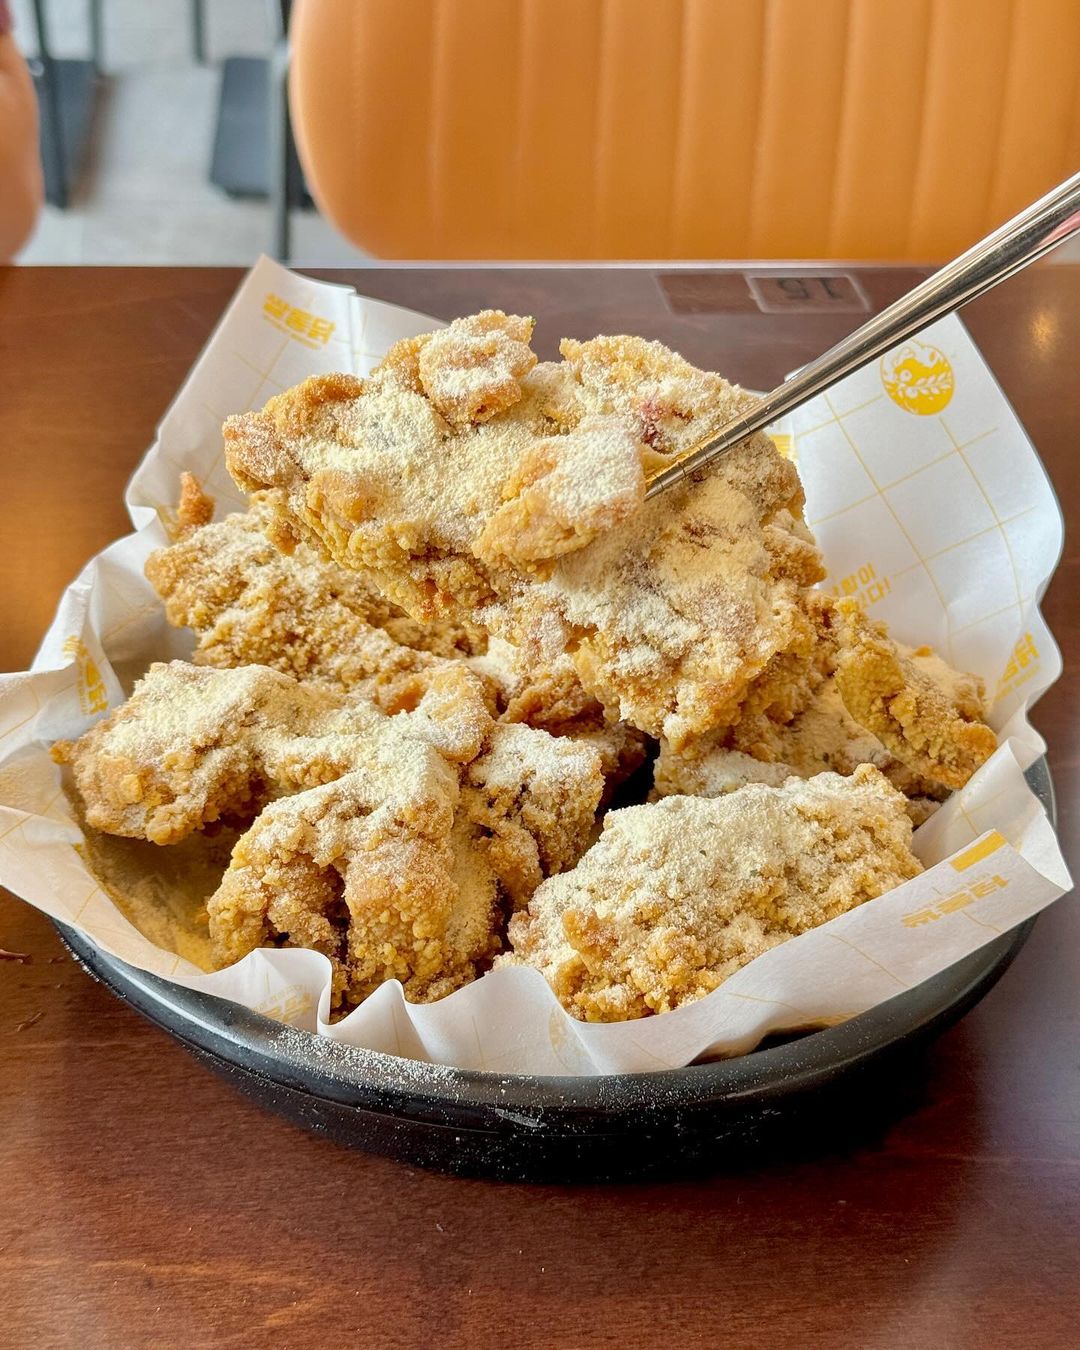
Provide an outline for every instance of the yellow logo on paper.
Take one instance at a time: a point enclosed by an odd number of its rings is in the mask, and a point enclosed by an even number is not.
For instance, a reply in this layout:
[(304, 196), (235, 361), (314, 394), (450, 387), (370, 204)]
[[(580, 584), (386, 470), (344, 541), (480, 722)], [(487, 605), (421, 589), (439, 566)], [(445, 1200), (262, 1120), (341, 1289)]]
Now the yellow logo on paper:
[(1025, 683), (1035, 674), (1039, 664), (1039, 652), (1030, 632), (1026, 632), (1015, 645), (999, 683), (995, 697), (999, 697), (1004, 693)]
[(263, 317), (284, 333), (311, 348), (325, 347), (335, 328), (334, 323), (291, 305), (276, 294), (270, 293), (265, 298), (263, 305)]
[(72, 635), (64, 641), (63, 648), (64, 654), (75, 659), (78, 667), (78, 689), (81, 708), (86, 715), (105, 711), (108, 706), (108, 699), (103, 680), (97, 666), (85, 645), (79, 637)]
[(884, 599), (891, 590), (891, 579), (887, 576), (877, 577), (875, 566), (870, 562), (859, 567), (856, 571), (841, 578), (828, 588), (828, 593), (837, 598), (853, 599), (863, 610)]
[(917, 415), (930, 415), (942, 412), (952, 398), (955, 382), (953, 370), (945, 355), (932, 345), (912, 340), (884, 356), (880, 363), (881, 378), (885, 389), (892, 400), (905, 411)]
[(287, 1024), (294, 1024), (313, 1009), (314, 1001), (310, 994), (300, 985), (288, 986), (268, 1001), (256, 1006), (255, 1011), (273, 1020)]

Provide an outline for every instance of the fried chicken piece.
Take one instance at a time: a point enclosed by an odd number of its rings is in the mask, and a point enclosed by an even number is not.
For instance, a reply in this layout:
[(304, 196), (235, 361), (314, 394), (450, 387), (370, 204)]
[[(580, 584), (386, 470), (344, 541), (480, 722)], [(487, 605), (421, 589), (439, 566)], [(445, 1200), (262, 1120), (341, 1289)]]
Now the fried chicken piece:
[(461, 662), (443, 662), (414, 710), (390, 717), (369, 700), (326, 684), (304, 684), (262, 665), (219, 670), (177, 662), (152, 666), (127, 703), (76, 741), (57, 744), (55, 758), (71, 765), (89, 827), (169, 845), (224, 818), (246, 826), (208, 910), (214, 957), (226, 965), (265, 943), (311, 947), (332, 960), (334, 1004), (358, 1002), (386, 978), (401, 978), (410, 999), (436, 998), (475, 976), (500, 944), (498, 929), (506, 902), (525, 903), (543, 878), (575, 863), (588, 845), (604, 783), (599, 752), (587, 744), (522, 725), (494, 725), (480, 680)]
[(416, 353), (416, 374), (420, 385), (436, 410), (452, 425), (480, 424), (514, 404), (520, 397), (520, 380), (537, 364), (529, 345), (533, 326), (531, 319), (505, 315), (497, 311), (487, 311), (455, 321), (446, 328), (408, 342), (408, 349)]
[(472, 547), (480, 560), (527, 570), (578, 549), (600, 533), (633, 516), (644, 505), (646, 484), (640, 443), (618, 419), (587, 415), (571, 431), (542, 439), (525, 451), (520, 463), (503, 486), (504, 505), (493, 512)]
[(357, 1004), (386, 979), (400, 979), (410, 1000), (429, 1003), (474, 978), (502, 944), (497, 935), (505, 898), (523, 904), (545, 877), (576, 863), (588, 846), (603, 782), (597, 752), (526, 726), (493, 726), (489, 742), (464, 770), (463, 782), (427, 739), (423, 722), (413, 717), (380, 718), (360, 749), (366, 763), (325, 786), (269, 803), (236, 845), (229, 868), (208, 904), (213, 949), (220, 964), (229, 964), (262, 945), (309, 946), (331, 958), (336, 1003)]
[(221, 886), (208, 902), (211, 936), (219, 962), (226, 965), (267, 942), (313, 947), (332, 959), (336, 1000), (355, 1005), (386, 979), (400, 979), (410, 1000), (430, 1001), (473, 979), (500, 946), (498, 929), (505, 899), (524, 904), (543, 878), (575, 863), (587, 848), (603, 783), (597, 751), (525, 726), (493, 726), (481, 752), (471, 756), (462, 780), (435, 747), (431, 722), (446, 714), (429, 695), (428, 705), (409, 716), (378, 718), (352, 761), (364, 763), (327, 785), (268, 804), (237, 844)]
[(224, 668), (247, 664), (265, 664), (307, 681), (324, 679), (372, 698), (388, 713), (414, 708), (441, 664), (430, 657), (463, 658), (491, 691), (491, 704), (503, 720), (543, 727), (556, 735), (584, 737), (601, 751), (610, 789), (643, 761), (644, 738), (626, 726), (608, 726), (601, 705), (583, 689), (569, 656), (528, 676), (521, 673), (510, 645), (495, 639), (491, 651), (484, 632), (443, 619), (424, 626), (384, 599), (366, 579), (298, 545), (291, 557), (283, 556), (265, 537), (269, 514), (264, 496), (255, 494), (249, 510), (209, 525), (213, 505), (190, 474), (183, 474), (174, 544), (151, 555), (146, 567), (148, 577), (166, 603), (167, 618), (176, 626), (191, 626), (200, 635), (194, 662)]
[[(57, 762), (70, 764), (90, 825), (102, 831), (168, 845), (222, 818), (250, 819), (271, 798), (330, 781), (349, 771), (364, 742), (384, 715), (369, 701), (316, 685), (302, 685), (283, 673), (258, 665), (219, 671), (176, 661), (152, 665), (127, 702), (75, 741), (58, 742), (52, 751)], [(446, 663), (408, 719), (449, 759), (467, 762), (475, 757), (492, 727), (482, 688), (466, 667)]]
[(324, 559), (310, 546), (299, 544), (290, 558), (283, 555), (265, 535), (273, 515), (268, 502), (257, 493), (246, 513), (235, 513), (211, 524), (212, 502), (201, 493), (191, 475), (184, 474), (175, 543), (150, 555), (145, 568), (148, 579), (165, 602), (166, 616), (173, 626), (193, 628), (198, 636), (194, 662), (222, 668), (251, 664), (267, 665), (304, 680), (326, 680), (370, 696), (391, 714), (415, 706), (443, 659), (471, 655), (486, 648), (486, 634), (445, 619), (429, 625), (419, 624), (383, 598), (369, 578)]
[(379, 733), (365, 741), (366, 762), (330, 784), (269, 804), (237, 844), (221, 885), (208, 902), (211, 939), (223, 965), (269, 943), (310, 947), (332, 958), (335, 995), (349, 1003), (359, 1003), (386, 979), (400, 979), (409, 998), (417, 1002), (437, 997), (474, 978), (480, 966), (496, 951), (497, 894), (494, 885), (463, 874), (455, 849), (454, 824), (459, 792), (457, 771), (398, 718), (384, 719)]
[(604, 805), (612, 792), (644, 762), (647, 750), (646, 738), (632, 726), (610, 721), (598, 700), (584, 689), (570, 655), (558, 656), (550, 665), (531, 668), (522, 664), (521, 654), (502, 639), (492, 638), (485, 654), (467, 660), (469, 667), (490, 682), (495, 690), (499, 722), (537, 727), (559, 737), (569, 737), (592, 746), (600, 755), (606, 790), (600, 804)]
[(809, 778), (828, 771), (848, 776), (861, 764), (871, 764), (909, 798), (908, 811), (915, 826), (925, 822), (948, 792), (944, 787), (919, 776), (889, 753), (876, 737), (854, 722), (839, 695), (834, 677), (828, 677), (803, 712), (787, 724), (773, 724), (764, 735), (760, 723), (742, 735), (743, 728), (737, 723), (723, 744), (677, 753), (663, 743), (654, 768), (654, 796), (663, 797), (678, 794), (713, 798), (755, 782), (779, 788), (789, 777)]
[(466, 768), (462, 804), (477, 829), (480, 845), (514, 908), (524, 906), (542, 880), (575, 865), (588, 846), (605, 786), (601, 753), (588, 743), (569, 737), (556, 738), (545, 731), (522, 724), (496, 724), (487, 750)]
[(543, 883), (525, 911), (512, 918), (509, 933), (514, 953), (497, 959), (497, 965), (530, 965), (541, 971), (568, 1012), (585, 1021), (615, 1021), (664, 1012), (706, 995), (759, 954), (901, 884), (923, 870), (910, 849), (911, 826), (902, 797), (872, 766), (862, 765), (849, 778), (827, 773), (808, 780), (791, 779), (781, 787), (752, 785), (712, 800), (678, 797), (609, 813), (600, 839), (574, 869)]
[[(792, 773), (804, 778), (829, 770), (849, 775), (859, 763), (872, 763), (911, 799), (912, 819), (921, 824), (952, 789), (961, 786), (996, 747), (994, 732), (980, 721), (985, 713), (982, 682), (976, 676), (955, 671), (926, 647), (914, 650), (891, 641), (883, 624), (873, 624), (855, 605), (808, 592), (803, 602), (812, 637), (804, 652), (795, 649), (776, 660), (746, 699), (739, 720), (732, 726), (678, 749), (663, 743), (655, 771), (656, 794), (716, 795), (753, 781), (777, 785)], [(874, 700), (884, 686), (886, 700), (903, 710), (906, 721), (886, 716)], [(875, 688), (868, 673), (871, 661), (879, 683)]]
[(175, 540), (186, 533), (212, 523), (215, 502), (202, 488), (197, 478), (191, 472), (185, 471), (181, 473), (180, 485), (181, 489), (174, 523), (172, 527), (167, 527), (170, 537)]
[(457, 380), (453, 331), (398, 345), (368, 382), (318, 378), (274, 398), (263, 411), (230, 418), (225, 427), (227, 463), (236, 481), (249, 492), (268, 491), (275, 540), (287, 549), (314, 538), (344, 567), (368, 569), (388, 595), (419, 621), (446, 615), (475, 622), (521, 647), (531, 665), (547, 666), (569, 652), (584, 686), (612, 717), (679, 744), (736, 720), (745, 697), (773, 660), (805, 640), (800, 592), (823, 575), (817, 550), (802, 520), (803, 495), (795, 470), (764, 435), (751, 436), (702, 476), (642, 505), (644, 475), (753, 402), (750, 396), (660, 346), (631, 337), (563, 343), (564, 361), (525, 368), (518, 349), (525, 320), (489, 312), (475, 321), (507, 338), (468, 371), (469, 403), (484, 419), (458, 420), (466, 404), (446, 402), (446, 387)]
[(348, 768), (349, 732), (361, 733), (367, 715), (364, 705), (346, 711), (329, 691), (297, 684), (287, 676), (264, 667), (251, 666), (227, 672), (210, 671), (177, 661), (152, 665), (127, 702), (75, 741), (58, 742), (52, 753), (57, 762), (70, 764), (92, 828), (167, 845), (223, 817), (251, 818), (274, 793), (330, 780)]
[(860, 725), (875, 735), (890, 753), (919, 775), (950, 789), (961, 788), (997, 748), (996, 734), (981, 721), (984, 707), (982, 682), (975, 676), (953, 671), (927, 648), (904, 649), (890, 640), (884, 625), (870, 622), (851, 601), (838, 604), (838, 649), (836, 661), (836, 686), (847, 709)]

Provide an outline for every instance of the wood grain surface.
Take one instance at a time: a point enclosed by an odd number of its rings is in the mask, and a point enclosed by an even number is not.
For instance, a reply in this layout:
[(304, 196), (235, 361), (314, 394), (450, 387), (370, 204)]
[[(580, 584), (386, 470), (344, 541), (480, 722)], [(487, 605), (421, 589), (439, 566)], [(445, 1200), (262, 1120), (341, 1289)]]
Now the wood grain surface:
[[(1051, 909), (1002, 983), (911, 1070), (911, 1111), (874, 1136), (824, 1155), (677, 1184), (539, 1188), (447, 1179), (340, 1148), (261, 1112), (83, 975), (37, 911), (0, 891), (0, 947), (25, 959), (0, 959), (0, 1346), (551, 1346), (1074, 1347), (1080, 1338), (1080, 920), (1070, 899)], [(60, 592), (91, 554), (127, 529), (121, 488), (240, 277), (230, 269), (0, 269), (0, 669), (24, 668), (50, 619)], [(740, 269), (695, 269), (666, 279), (650, 269), (379, 269), (345, 276), (365, 293), (445, 316), (491, 304), (536, 314), (545, 354), (560, 336), (626, 330), (664, 339), (694, 361), (764, 388), (859, 322), (858, 312), (760, 313)], [(969, 308), (966, 319), (1042, 454), (1070, 521), (1080, 512), (1080, 391), (1074, 371), (1080, 344), (1080, 267), (1041, 265)], [(1066, 656), (1066, 675), (1038, 706), (1034, 720), (1049, 740), (1066, 852), (1080, 866), (1080, 738), (1076, 718), (1080, 553), (1071, 539), (1044, 608)], [(859, 269), (856, 276), (873, 306), (887, 302), (918, 277), (917, 271)]]

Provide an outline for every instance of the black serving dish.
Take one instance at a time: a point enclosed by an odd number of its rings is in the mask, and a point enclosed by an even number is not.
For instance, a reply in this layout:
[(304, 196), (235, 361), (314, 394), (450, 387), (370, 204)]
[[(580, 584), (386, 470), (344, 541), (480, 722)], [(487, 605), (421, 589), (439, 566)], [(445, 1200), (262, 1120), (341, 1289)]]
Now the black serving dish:
[[(344, 1045), (297, 1031), (226, 1001), (182, 988), (104, 954), (78, 932), (58, 924), (65, 943), (87, 971), (255, 1100), (313, 1131), (407, 1162), (462, 1174), (510, 1180), (604, 1180), (678, 1174), (738, 1165), (753, 1157), (800, 1154), (870, 1137), (919, 1090), (915, 1052), (970, 1009), (1001, 976), (1034, 927), (1031, 919), (925, 983), (839, 1026), (773, 1044), (741, 1057), (661, 1072), (593, 1077), (536, 1077), (450, 1070)], [(1052, 781), (1044, 759), (1027, 776), (1053, 820), (1055, 816)]]

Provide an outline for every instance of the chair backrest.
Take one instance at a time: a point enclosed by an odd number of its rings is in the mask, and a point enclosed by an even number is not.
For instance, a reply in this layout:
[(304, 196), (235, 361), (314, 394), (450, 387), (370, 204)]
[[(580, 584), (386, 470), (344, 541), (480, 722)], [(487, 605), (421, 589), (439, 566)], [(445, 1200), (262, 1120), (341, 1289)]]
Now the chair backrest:
[(1080, 166), (1080, 15), (1077, 0), (299, 0), (292, 23), (291, 107), (302, 162), (320, 208), (358, 246), (381, 258), (576, 259), (777, 257), (934, 260), (950, 256)]

